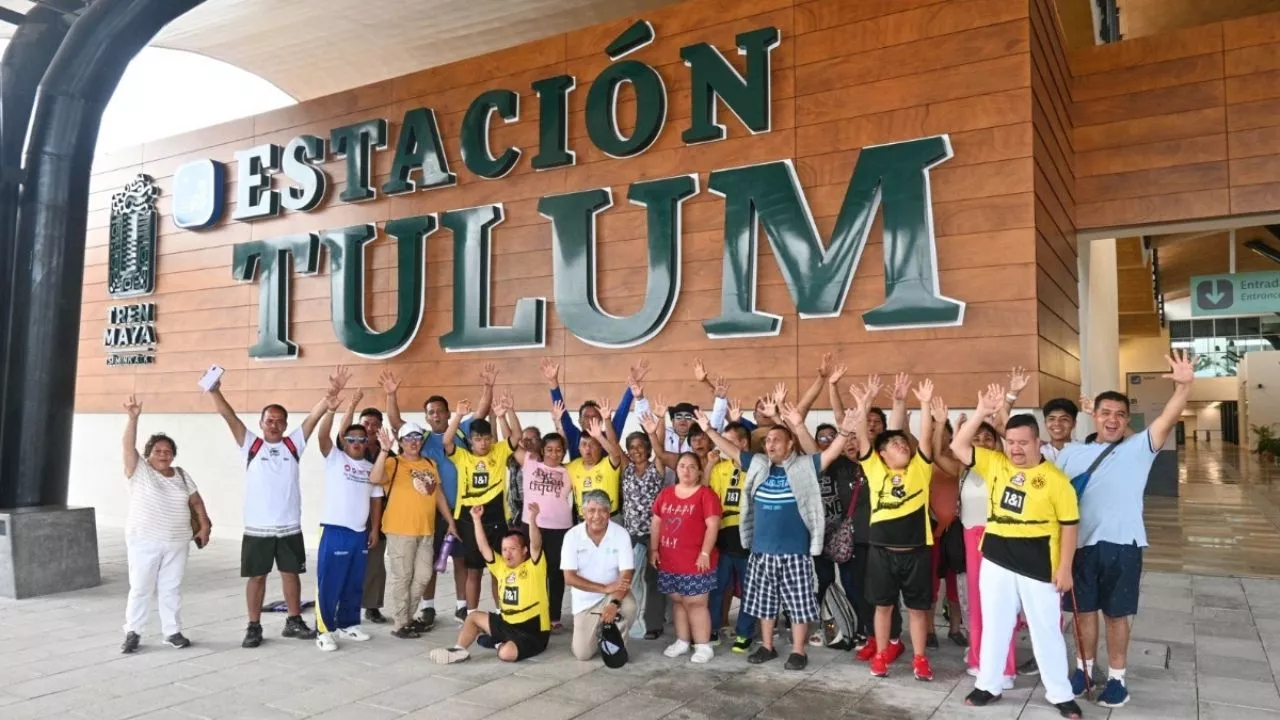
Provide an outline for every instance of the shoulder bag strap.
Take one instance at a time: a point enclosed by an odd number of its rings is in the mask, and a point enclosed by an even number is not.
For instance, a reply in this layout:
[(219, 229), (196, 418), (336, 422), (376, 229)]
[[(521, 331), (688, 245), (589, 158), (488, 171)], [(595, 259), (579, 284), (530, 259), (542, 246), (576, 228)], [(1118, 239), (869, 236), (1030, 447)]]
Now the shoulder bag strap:
[(1115, 450), (1120, 442), (1115, 442), (1109, 444), (1098, 456), (1091, 464), (1087, 470), (1081, 475), (1071, 479), (1071, 483), (1075, 489), (1078, 497), (1082, 495), (1090, 480), (1092, 475), (1106, 457)]

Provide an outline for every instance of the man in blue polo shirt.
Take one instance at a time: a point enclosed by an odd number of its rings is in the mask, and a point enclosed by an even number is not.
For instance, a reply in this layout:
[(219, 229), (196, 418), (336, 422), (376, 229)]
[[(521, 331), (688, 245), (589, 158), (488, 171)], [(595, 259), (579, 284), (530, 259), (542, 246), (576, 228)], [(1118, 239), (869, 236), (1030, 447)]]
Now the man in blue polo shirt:
[(1093, 443), (1066, 445), (1055, 460), (1080, 492), (1080, 522), (1077, 551), (1073, 562), (1074, 594), (1063, 595), (1063, 610), (1078, 609), (1081, 646), (1071, 684), (1077, 696), (1086, 690), (1086, 676), (1092, 677), (1099, 633), (1097, 611), (1105, 616), (1109, 666), (1107, 683), (1096, 702), (1105, 707), (1122, 707), (1130, 697), (1124, 681), (1130, 632), (1129, 617), (1137, 613), (1143, 549), (1148, 545), (1143, 516), (1144, 491), (1152, 464), (1179, 420), (1189, 397), (1195, 369), (1189, 354), (1178, 351), (1166, 358), (1172, 371), (1164, 376), (1175, 383), (1175, 391), (1163, 410), (1144, 431), (1125, 437), (1129, 422), (1130, 398), (1116, 391), (1103, 392), (1095, 398), (1093, 416), (1097, 437)]
[[(457, 469), (444, 450), (443, 435), (449, 425), (450, 411), (448, 400), (441, 395), (431, 395), (424, 403), (423, 408), (429, 433), (423, 442), (422, 455), (431, 459), (437, 464), (440, 476), (441, 489), (452, 511), (455, 500), (457, 485)], [(480, 373), (483, 390), (475, 411), (472, 416), (462, 422), (455, 443), (467, 448), (472, 419), (486, 417), (490, 411), (493, 387), (500, 372), (493, 363), (487, 363)], [(465, 568), (462, 542), (454, 544), (455, 617), (464, 622), (467, 613), (465, 597), (465, 573), (459, 571)], [(430, 629), (436, 618), (435, 598), (437, 574), (433, 575), (425, 588), (419, 607), (419, 615), (415, 620), (421, 628)], [(383, 386), (387, 396), (387, 418), (396, 433), (404, 422), (398, 406), (397, 395), (400, 380), (389, 373), (383, 379)], [(432, 557), (439, 557), (448, 528), (442, 523), (437, 523)]]

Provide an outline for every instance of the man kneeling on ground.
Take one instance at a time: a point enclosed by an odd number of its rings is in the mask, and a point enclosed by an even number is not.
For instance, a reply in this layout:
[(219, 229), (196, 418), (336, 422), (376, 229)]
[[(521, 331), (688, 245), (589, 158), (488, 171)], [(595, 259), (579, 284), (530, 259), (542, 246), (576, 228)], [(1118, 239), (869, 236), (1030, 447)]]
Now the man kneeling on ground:
[(474, 612), (468, 614), (454, 647), (431, 650), (430, 659), (439, 664), (450, 664), (468, 660), (470, 655), (467, 649), (473, 642), (496, 649), (499, 660), (514, 662), (538, 655), (546, 649), (550, 635), (550, 628), (546, 562), (542, 552), (542, 537), (536, 523), (539, 507), (535, 502), (528, 506), (529, 538), (518, 530), (508, 530), (502, 540), (500, 556), (495, 557), (481, 522), (485, 508), (480, 505), (471, 507), (476, 545), (491, 574), (497, 579), (500, 591), (499, 612), (488, 613)]
[(637, 613), (636, 601), (629, 590), (636, 565), (629, 534), (622, 526), (610, 521), (611, 499), (603, 490), (590, 490), (583, 494), (582, 503), (584, 521), (568, 531), (564, 540), (561, 563), (566, 585), (571, 588), (574, 619), (572, 650), (578, 660), (590, 660), (598, 652), (600, 625), (616, 622), (625, 642)]

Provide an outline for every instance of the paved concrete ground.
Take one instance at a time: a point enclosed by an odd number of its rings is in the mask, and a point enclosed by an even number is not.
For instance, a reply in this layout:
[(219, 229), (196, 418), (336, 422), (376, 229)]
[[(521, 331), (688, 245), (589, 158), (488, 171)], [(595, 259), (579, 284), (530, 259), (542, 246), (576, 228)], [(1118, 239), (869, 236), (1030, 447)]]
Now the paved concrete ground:
[[(980, 711), (962, 705), (971, 686), (958, 649), (947, 642), (934, 655), (936, 682), (916, 683), (901, 660), (888, 679), (873, 679), (845, 653), (814, 649), (806, 672), (786, 672), (780, 662), (750, 668), (743, 657), (723, 651), (706, 667), (661, 657), (662, 642), (633, 642), (631, 663), (618, 672), (570, 658), (567, 636), (557, 636), (544, 656), (514, 665), (503, 664), (485, 650), (470, 662), (445, 668), (428, 662), (427, 651), (453, 642), (457, 624), (442, 618), (435, 631), (418, 641), (395, 640), (378, 627), (371, 643), (344, 645), (338, 653), (321, 654), (312, 643), (278, 638), (282, 616), (266, 618), (267, 642), (256, 651), (238, 648), (243, 629), (243, 584), (238, 575), (238, 543), (217, 538), (211, 548), (193, 553), (185, 588), (184, 621), (194, 646), (181, 652), (160, 644), (157, 619), (137, 656), (118, 655), (126, 585), (122, 530), (102, 530), (103, 586), (35, 601), (0, 601), (0, 719), (36, 718), (212, 718), (267, 719), (322, 718), (466, 720), (499, 715), (520, 720), (583, 718), (767, 718), (817, 720), (856, 720), (864, 718), (1055, 718), (1033, 678), (1022, 678), (998, 705)], [(1280, 700), (1271, 658), (1280, 659), (1280, 581), (1149, 573), (1145, 578), (1142, 611), (1135, 622), (1135, 650), (1128, 675), (1134, 701), (1111, 715), (1116, 718), (1280, 719)], [(1085, 703), (1086, 718), (1108, 717), (1107, 710)], [(274, 579), (267, 595), (279, 597)]]

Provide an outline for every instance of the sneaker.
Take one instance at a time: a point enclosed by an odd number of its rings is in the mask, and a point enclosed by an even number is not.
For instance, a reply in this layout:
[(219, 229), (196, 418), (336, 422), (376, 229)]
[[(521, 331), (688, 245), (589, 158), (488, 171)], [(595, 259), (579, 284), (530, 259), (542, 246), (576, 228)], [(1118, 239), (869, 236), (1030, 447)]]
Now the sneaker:
[(808, 645), (816, 647), (821, 647), (825, 645), (825, 637), (823, 631), (816, 631), (811, 633), (808, 639)]
[(335, 637), (335, 633), (320, 633), (316, 639), (316, 644), (319, 649), (324, 652), (332, 652), (338, 650), (338, 644)]
[(886, 662), (891, 664), (904, 654), (905, 648), (901, 640), (892, 640), (889, 644), (888, 648), (885, 650)]
[(255, 648), (260, 646), (263, 641), (263, 631), (260, 623), (250, 622), (247, 626), (246, 632), (242, 644), (242, 648)]
[(926, 647), (930, 649), (938, 649), (939, 645), (938, 640), (936, 633), (931, 632), (927, 634), (926, 643)]
[(428, 607), (420, 610), (417, 617), (415, 618), (422, 626), (429, 628), (433, 627), (437, 616), (436, 609), (433, 607)]
[(166, 644), (174, 648), (181, 649), (189, 647), (192, 643), (180, 632), (168, 636), (165, 640)]
[(758, 665), (777, 659), (778, 655), (776, 649), (771, 648), (767, 648), (762, 645), (754, 652), (748, 656), (748, 663)]
[(979, 668), (970, 666), (966, 668), (966, 673), (970, 676), (976, 678), (979, 674)]
[(364, 642), (370, 640), (370, 636), (364, 632), (361, 626), (357, 625), (345, 628), (340, 628), (336, 633), (343, 639), (358, 642)]
[(307, 625), (301, 615), (288, 617), (284, 628), (281, 633), (283, 637), (309, 640), (317, 638), (317, 631)]
[(868, 641), (854, 656), (856, 661), (866, 662), (870, 661), (878, 654), (876, 642), (873, 638)]
[(1070, 677), (1072, 692), (1075, 697), (1079, 697), (1085, 694), (1088, 688), (1086, 675), (1085, 671), (1077, 667), (1071, 672)]
[(956, 645), (962, 648), (967, 648), (969, 645), (969, 641), (967, 636), (963, 630), (957, 630), (948, 633), (948, 638)]
[(399, 639), (417, 639), (421, 636), (409, 626), (394, 629), (390, 634)]
[(750, 649), (752, 642), (749, 638), (741, 636), (736, 636), (732, 646), (732, 652), (739, 654), (745, 654)]
[(1111, 708), (1116, 708), (1124, 706), (1129, 700), (1130, 696), (1124, 683), (1120, 680), (1116, 678), (1109, 678), (1105, 686), (1095, 701), (1100, 706)]
[(1003, 689), (1008, 690), (1014, 689), (1015, 685), (1015, 676), (1003, 676), (1002, 681), (1002, 685)]
[(420, 635), (428, 632), (433, 629), (433, 624), (426, 624), (420, 617), (416, 617), (411, 619), (407, 627)]
[(927, 656), (923, 655), (918, 655), (913, 658), (912, 664), (915, 678), (920, 681), (932, 681), (934, 677), (930, 662)]
[(702, 664), (708, 663), (714, 656), (714, 650), (710, 644), (697, 644), (691, 657), (691, 662)]
[(468, 660), (470, 656), (467, 650), (457, 646), (450, 648), (441, 648), (433, 649), (429, 654), (429, 658), (434, 662), (438, 664), (452, 664), (462, 662)]
[(1035, 676), (1039, 675), (1039, 669), (1034, 657), (1016, 667), (1017, 669), (1017, 674), (1024, 676)]
[(784, 666), (786, 670), (797, 671), (804, 670), (807, 666), (807, 655), (793, 652), (789, 656)]
[(1067, 718), (1083, 718), (1081, 707), (1073, 700), (1055, 704), (1055, 708), (1057, 708), (1061, 716)]
[(994, 695), (987, 691), (978, 689), (975, 689), (965, 697), (965, 705), (977, 707), (983, 707), (987, 705), (1000, 700), (1002, 695)]
[(468, 612), (467, 608), (463, 607), (457, 609), (455, 613), (455, 617), (457, 621), (461, 623), (465, 623)]
[(689, 642), (678, 638), (662, 652), (667, 658), (675, 658), (680, 656), (689, 651), (691, 646)]
[(126, 634), (126, 637), (121, 647), (121, 652), (124, 654), (131, 654), (138, 650), (140, 646), (140, 634), (131, 631)]
[(375, 624), (384, 624), (388, 622), (388, 619), (382, 614), (378, 608), (372, 608), (366, 610), (364, 615), (366, 620)]
[(861, 650), (870, 642), (868, 636), (861, 633), (856, 633), (853, 637), (853, 644), (856, 649)]
[(877, 653), (870, 659), (870, 674), (875, 677), (886, 677), (888, 674), (888, 669), (889, 663), (885, 653)]

